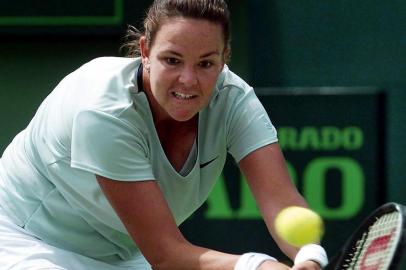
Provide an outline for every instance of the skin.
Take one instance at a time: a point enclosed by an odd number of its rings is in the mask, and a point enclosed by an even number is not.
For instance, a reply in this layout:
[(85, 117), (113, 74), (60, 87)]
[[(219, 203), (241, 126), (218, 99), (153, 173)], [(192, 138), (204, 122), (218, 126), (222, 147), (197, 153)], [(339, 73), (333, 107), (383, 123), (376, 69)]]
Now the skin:
[[(144, 37), (140, 41), (141, 54), (144, 67), (143, 84), (151, 108), (159, 138), (167, 156), (174, 168), (178, 170), (183, 166), (197, 134), (197, 113), (207, 105), (218, 76), (222, 69), (228, 52), (224, 45), (221, 26), (208, 21), (177, 17), (165, 20), (156, 35), (151, 47), (147, 47)], [(193, 245), (185, 239), (177, 227), (167, 203), (156, 181), (127, 182), (113, 180), (100, 176), (96, 176), (103, 191), (137, 245), (155, 270), (175, 269), (180, 270), (232, 270), (239, 256), (220, 252)], [(286, 168), (284, 159), (278, 144), (272, 144), (254, 151), (243, 159), (239, 164), (242, 171), (246, 176), (269, 230), (283, 251), (293, 259), (297, 250), (283, 242), (275, 236), (273, 224), (276, 213), (282, 208), (289, 205), (307, 206), (305, 202), (291, 183)], [(278, 262), (266, 261), (257, 270), (281, 270), (290, 268)], [(321, 269), (316, 263), (308, 261), (291, 269), (299, 270)]]
[[(149, 101), (158, 135), (168, 158), (176, 170), (180, 170), (186, 160), (197, 134), (197, 113), (208, 103), (218, 76), (224, 65), (227, 51), (224, 46), (222, 31), (219, 25), (207, 21), (179, 18), (172, 18), (169, 23), (163, 23), (156, 35), (151, 48), (147, 48), (145, 38), (141, 38), (140, 43), (141, 54), (144, 68), (143, 73), (143, 85)], [(174, 137), (183, 139), (174, 141)], [(183, 99), (178, 95), (188, 96)]]
[[(150, 71), (144, 69), (144, 86), (150, 100), (155, 119), (158, 123), (165, 120), (187, 122), (194, 118), (199, 111), (207, 105), (218, 76), (224, 65), (225, 50), (223, 41), (223, 35), (219, 25), (203, 20), (179, 18), (174, 18), (168, 23), (164, 23), (157, 33), (152, 48), (147, 48), (145, 39), (141, 38), (140, 42), (141, 54), (144, 68), (150, 66)], [(175, 93), (189, 95), (187, 99), (178, 97)]]

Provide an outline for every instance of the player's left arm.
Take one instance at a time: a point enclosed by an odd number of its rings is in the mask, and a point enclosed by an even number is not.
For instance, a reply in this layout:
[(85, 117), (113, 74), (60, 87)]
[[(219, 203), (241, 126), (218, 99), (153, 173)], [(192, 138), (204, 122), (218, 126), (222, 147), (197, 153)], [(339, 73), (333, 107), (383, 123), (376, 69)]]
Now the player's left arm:
[[(239, 162), (240, 169), (245, 176), (269, 231), (276, 242), (283, 252), (293, 260), (298, 250), (298, 249), (286, 243), (277, 236), (274, 226), (274, 219), (281, 209), (291, 205), (307, 207), (307, 203), (299, 193), (291, 180), (286, 166), (284, 157), (278, 143), (273, 143), (260, 148), (250, 153)], [(318, 263), (308, 261), (303, 268), (298, 264), (294, 269), (319, 269)]]

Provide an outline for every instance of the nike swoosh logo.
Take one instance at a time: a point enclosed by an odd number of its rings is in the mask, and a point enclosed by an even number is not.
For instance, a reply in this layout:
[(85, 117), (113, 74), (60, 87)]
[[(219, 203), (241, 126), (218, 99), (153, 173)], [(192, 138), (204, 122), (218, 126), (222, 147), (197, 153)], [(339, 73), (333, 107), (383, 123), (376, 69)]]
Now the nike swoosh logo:
[(211, 163), (219, 157), (219, 156), (216, 157), (204, 163), (200, 164), (200, 169), (204, 168), (205, 167)]

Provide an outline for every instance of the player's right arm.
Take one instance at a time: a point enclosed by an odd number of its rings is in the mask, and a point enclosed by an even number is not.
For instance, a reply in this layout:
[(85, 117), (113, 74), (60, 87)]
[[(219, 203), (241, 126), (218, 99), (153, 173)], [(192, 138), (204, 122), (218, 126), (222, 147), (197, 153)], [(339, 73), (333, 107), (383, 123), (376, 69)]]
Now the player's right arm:
[[(124, 224), (127, 230), (143, 254), (154, 270), (164, 270), (169, 269), (184, 270), (233, 270), (239, 256), (220, 252), (196, 246), (187, 241), (183, 236), (178, 228), (167, 203), (159, 187), (155, 181), (146, 181), (128, 182), (112, 180), (101, 176), (96, 176), (100, 186), (112, 206)], [(277, 270), (290, 269), (281, 264), (273, 261), (265, 261), (257, 270)]]

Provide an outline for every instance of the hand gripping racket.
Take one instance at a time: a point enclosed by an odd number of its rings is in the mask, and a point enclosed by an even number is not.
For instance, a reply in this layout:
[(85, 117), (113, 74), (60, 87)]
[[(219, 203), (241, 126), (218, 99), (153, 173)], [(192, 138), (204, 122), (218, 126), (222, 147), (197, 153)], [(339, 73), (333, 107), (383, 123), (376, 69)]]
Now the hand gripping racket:
[(399, 269), (399, 264), (404, 251), (406, 239), (406, 207), (396, 203), (388, 203), (376, 209), (369, 217), (368, 216), (348, 240), (344, 246), (325, 269), (330, 270), (392, 270)]

